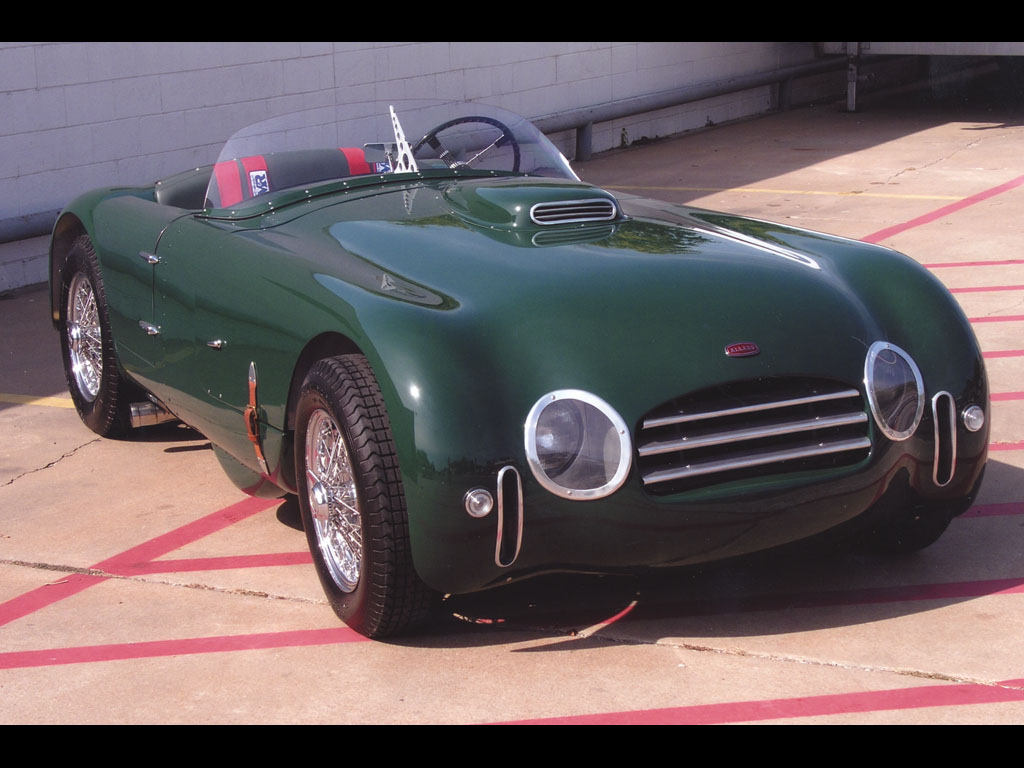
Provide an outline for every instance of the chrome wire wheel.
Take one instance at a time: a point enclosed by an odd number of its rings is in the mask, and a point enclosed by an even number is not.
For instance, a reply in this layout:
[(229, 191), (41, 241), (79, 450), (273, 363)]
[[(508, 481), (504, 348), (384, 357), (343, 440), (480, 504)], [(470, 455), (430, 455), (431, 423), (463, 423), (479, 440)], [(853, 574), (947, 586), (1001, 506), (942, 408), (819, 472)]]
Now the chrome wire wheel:
[(354, 592), (360, 580), (363, 557), (362, 522), (357, 491), (348, 450), (341, 432), (333, 417), (324, 409), (317, 409), (311, 414), (305, 442), (306, 487), (317, 543), (325, 564), (335, 584), (344, 592)]
[(100, 390), (103, 367), (103, 355), (102, 334), (96, 295), (91, 282), (85, 274), (79, 272), (74, 275), (68, 292), (66, 334), (72, 375), (82, 398), (90, 403), (95, 400)]

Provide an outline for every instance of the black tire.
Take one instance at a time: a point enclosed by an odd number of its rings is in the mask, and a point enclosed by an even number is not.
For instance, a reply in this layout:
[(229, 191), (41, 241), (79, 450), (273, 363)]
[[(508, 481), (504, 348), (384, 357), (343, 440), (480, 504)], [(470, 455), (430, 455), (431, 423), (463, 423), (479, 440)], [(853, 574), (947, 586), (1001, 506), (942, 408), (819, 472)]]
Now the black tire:
[(129, 427), (126, 397), (128, 386), (120, 370), (110, 330), (109, 314), (103, 283), (94, 249), (88, 236), (82, 235), (74, 243), (69, 253), (62, 275), (60, 314), (61, 349), (66, 378), (73, 402), (83, 422), (93, 431), (102, 436), (113, 436), (124, 433)]
[(375, 638), (405, 632), (425, 620), (436, 596), (420, 581), (412, 564), (405, 499), (387, 413), (374, 374), (363, 355), (346, 355), (318, 361), (308, 373), (301, 389), (297, 408), (295, 447), (297, 487), (303, 524), (318, 576), (332, 608), (347, 625), (368, 637)]

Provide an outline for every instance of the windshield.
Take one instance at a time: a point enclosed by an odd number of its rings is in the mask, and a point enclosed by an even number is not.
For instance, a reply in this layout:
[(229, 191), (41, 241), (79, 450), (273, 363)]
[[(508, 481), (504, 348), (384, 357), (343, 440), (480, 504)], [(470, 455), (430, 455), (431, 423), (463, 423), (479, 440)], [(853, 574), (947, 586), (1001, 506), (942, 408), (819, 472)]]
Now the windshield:
[(359, 176), (380, 182), (387, 173), (420, 173), (424, 175), (533, 175), (578, 180), (561, 152), (523, 116), (482, 104), (399, 100), (320, 108), (265, 120), (240, 130), (228, 140), (217, 159), (207, 192), (208, 206), (225, 209), (270, 192), (307, 187), (322, 182)]

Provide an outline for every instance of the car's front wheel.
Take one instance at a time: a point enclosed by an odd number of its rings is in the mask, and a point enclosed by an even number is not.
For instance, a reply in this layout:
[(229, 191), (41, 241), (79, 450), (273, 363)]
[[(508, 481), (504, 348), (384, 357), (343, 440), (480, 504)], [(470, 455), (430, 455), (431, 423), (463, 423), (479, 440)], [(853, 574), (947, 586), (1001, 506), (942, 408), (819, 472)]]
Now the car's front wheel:
[(100, 435), (109, 436), (126, 431), (128, 423), (125, 396), (127, 384), (120, 371), (110, 330), (109, 314), (97, 260), (89, 236), (82, 235), (73, 243), (63, 274), (60, 313), (61, 344), (64, 367), (69, 390), (78, 413), (87, 426)]
[(366, 359), (360, 355), (346, 355), (318, 361), (309, 371), (301, 389), (296, 416), (296, 474), (303, 525), (320, 581), (335, 612), (350, 627), (369, 637), (380, 637), (408, 630), (428, 616), (434, 594), (420, 581), (412, 565), (406, 507), (390, 425), (377, 381)]

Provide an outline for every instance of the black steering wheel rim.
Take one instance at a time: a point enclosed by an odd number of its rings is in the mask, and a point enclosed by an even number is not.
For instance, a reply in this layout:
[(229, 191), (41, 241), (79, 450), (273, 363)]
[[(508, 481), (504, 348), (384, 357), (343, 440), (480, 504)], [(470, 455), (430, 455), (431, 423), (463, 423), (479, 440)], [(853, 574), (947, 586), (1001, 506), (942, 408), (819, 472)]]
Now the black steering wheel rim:
[(513, 162), (512, 173), (519, 173), (521, 156), (519, 144), (511, 130), (503, 123), (497, 119), (481, 115), (469, 115), (449, 120), (435, 127), (426, 133), (411, 150), (414, 157), (424, 144), (429, 144), (434, 149), (443, 148), (436, 136), (441, 132), (457, 125), (476, 122), (491, 125), (499, 129), (503, 134), (497, 145), (502, 146), (507, 143), (511, 145), (513, 152)]

